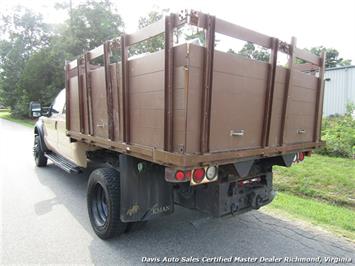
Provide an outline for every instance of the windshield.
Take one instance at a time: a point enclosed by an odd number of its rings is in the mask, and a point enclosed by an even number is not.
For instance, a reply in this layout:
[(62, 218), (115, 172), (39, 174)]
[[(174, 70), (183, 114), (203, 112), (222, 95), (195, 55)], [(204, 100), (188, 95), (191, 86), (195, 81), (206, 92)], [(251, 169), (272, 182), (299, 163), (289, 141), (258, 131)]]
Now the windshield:
[(66, 97), (65, 93), (65, 89), (63, 89), (57, 96), (54, 101), (52, 107), (52, 112), (55, 113), (62, 113), (64, 108)]

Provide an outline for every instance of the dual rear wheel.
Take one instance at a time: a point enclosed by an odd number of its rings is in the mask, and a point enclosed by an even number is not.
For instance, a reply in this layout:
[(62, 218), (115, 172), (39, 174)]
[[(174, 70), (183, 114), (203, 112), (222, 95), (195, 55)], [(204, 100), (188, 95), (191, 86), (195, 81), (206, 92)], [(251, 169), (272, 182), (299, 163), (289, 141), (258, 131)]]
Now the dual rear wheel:
[(101, 168), (93, 171), (89, 178), (87, 194), (87, 203), (89, 216), (92, 227), (95, 233), (102, 239), (109, 239), (120, 235), (125, 232), (133, 231), (140, 228), (146, 223), (145, 221), (125, 223), (121, 221), (120, 216), (120, 173), (116, 170), (112, 168)]
[[(119, 235), (127, 231), (133, 230), (138, 225), (143, 223), (141, 222), (127, 223), (122, 222), (120, 218), (120, 173), (116, 170), (112, 168), (100, 168), (93, 171), (90, 175), (88, 183), (87, 196), (87, 204), (90, 221), (94, 231), (101, 239), (109, 239)], [(43, 167), (47, 165), (47, 159), (41, 145), (41, 140), (39, 135), (35, 135), (33, 151), (35, 162), (38, 167)]]
[(90, 221), (95, 232), (101, 239), (108, 239), (121, 234), (127, 230), (128, 223), (122, 222), (120, 218), (120, 177), (119, 172), (112, 168), (101, 168), (93, 171), (90, 176), (88, 184), (87, 197), (87, 203)]

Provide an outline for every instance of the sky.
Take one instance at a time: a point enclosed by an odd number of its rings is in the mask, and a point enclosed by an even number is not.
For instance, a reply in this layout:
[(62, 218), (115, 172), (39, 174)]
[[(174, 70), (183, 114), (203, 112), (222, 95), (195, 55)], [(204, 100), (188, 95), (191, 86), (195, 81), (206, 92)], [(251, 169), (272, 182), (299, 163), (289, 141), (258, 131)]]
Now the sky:
[[(303, 48), (322, 45), (328, 47), (337, 49), (343, 59), (351, 59), (355, 65), (355, 0), (289, 0), (246, 0), (242, 1), (238, 0), (233, 1), (221, 0), (147, 0), (143, 1), (133, 0), (112, 0), (126, 25), (125, 31), (128, 33), (133, 32), (138, 28), (138, 20), (140, 16), (145, 16), (150, 10), (159, 8), (163, 9), (168, 8), (174, 12), (184, 9), (193, 9), (214, 15), (222, 19), (285, 41), (290, 42), (292, 36), (297, 37), (297, 46)], [(1, 12), (5, 13), (16, 5), (23, 5), (43, 14), (45, 21), (52, 23), (59, 23), (67, 18), (64, 12), (54, 8), (54, 4), (58, 2), (69, 2), (69, 0), (0, 0)], [(220, 36), (222, 50), (229, 48), (238, 50), (238, 44)], [(74, 7), (81, 0), (72, 0)]]

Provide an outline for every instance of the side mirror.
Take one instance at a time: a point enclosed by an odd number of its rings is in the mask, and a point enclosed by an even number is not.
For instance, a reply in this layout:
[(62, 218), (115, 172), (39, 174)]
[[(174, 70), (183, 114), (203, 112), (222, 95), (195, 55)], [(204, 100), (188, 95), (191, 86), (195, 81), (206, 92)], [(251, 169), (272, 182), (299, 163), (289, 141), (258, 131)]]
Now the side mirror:
[(30, 101), (29, 107), (30, 117), (33, 118), (37, 118), (41, 116), (42, 116), (42, 107), (40, 103), (38, 102), (36, 102), (32, 101), (31, 103)]
[(52, 112), (51, 113), (52, 109), (52, 106), (48, 106), (50, 107), (42, 107), (42, 115), (45, 116), (50, 117)]

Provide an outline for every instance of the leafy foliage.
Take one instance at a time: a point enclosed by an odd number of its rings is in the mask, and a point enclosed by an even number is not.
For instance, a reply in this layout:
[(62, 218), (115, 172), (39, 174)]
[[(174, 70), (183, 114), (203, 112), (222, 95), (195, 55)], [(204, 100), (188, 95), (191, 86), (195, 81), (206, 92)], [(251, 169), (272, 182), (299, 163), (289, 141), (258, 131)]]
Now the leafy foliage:
[(322, 129), (322, 140), (326, 141), (326, 146), (318, 151), (321, 154), (325, 154), (333, 156), (350, 157), (354, 156), (355, 146), (355, 120), (352, 116), (352, 114), (355, 109), (355, 104), (349, 104), (347, 110), (346, 114), (342, 116), (334, 116), (327, 118), (323, 118)]
[[(150, 53), (164, 49), (164, 34), (160, 34), (150, 39), (142, 42), (135, 45), (130, 49), (130, 53), (136, 55), (146, 53)], [(205, 45), (205, 34), (204, 30), (198, 29), (196, 26), (193, 30), (191, 26), (189, 29), (183, 27), (178, 29), (174, 31), (174, 42), (180, 43), (179, 42), (180, 37), (185, 40), (195, 40), (197, 39), (200, 45)], [(138, 28), (141, 29), (149, 25), (162, 19), (169, 11), (168, 9), (164, 9), (160, 10), (154, 10), (148, 13), (148, 16), (140, 17), (139, 22)], [(215, 40), (216, 44), (219, 40)]]
[[(344, 59), (339, 57), (339, 53), (336, 49), (332, 48), (328, 48), (321, 46), (317, 47), (313, 47), (306, 50), (318, 56), (324, 51), (326, 52), (326, 58), (325, 67), (328, 68), (340, 66), (346, 66), (351, 64), (351, 59)], [(265, 48), (261, 47), (262, 48), (256, 48), (254, 44), (248, 41), (237, 54), (232, 48), (227, 51), (229, 53), (242, 55), (251, 59), (268, 62), (270, 55), (269, 51)], [(301, 64), (306, 62), (305, 61), (297, 58), (297, 63)]]
[[(134, 46), (130, 49), (130, 53), (136, 55), (144, 53), (151, 53), (160, 50), (164, 48), (164, 34), (160, 34), (148, 40), (139, 43)], [(149, 12), (147, 16), (143, 17), (140, 17), (138, 23), (138, 28), (141, 29), (153, 23), (158, 21), (163, 18), (164, 14), (168, 10), (164, 10), (158, 11), (154, 10), (150, 12)]]
[(35, 100), (47, 106), (56, 94), (64, 87), (64, 60), (73, 58), (88, 50), (100, 45), (105, 41), (120, 36), (123, 29), (123, 21), (113, 8), (111, 2), (106, 0), (93, 1), (89, 0), (74, 8), (64, 5), (56, 7), (66, 9), (70, 18), (62, 24), (54, 27), (43, 22), (41, 15), (34, 13), (28, 9), (18, 8), (11, 15), (3, 16), (0, 21), (2, 35), (0, 41), (0, 99), (2, 104), (11, 108), (12, 113), (18, 116), (25, 116), (28, 112), (28, 102)]
[(336, 49), (332, 48), (328, 48), (321, 46), (317, 46), (319, 47), (312, 47), (309, 51), (314, 54), (320, 56), (321, 52), (325, 51), (326, 53), (325, 67), (328, 68), (340, 66), (346, 66), (351, 64), (351, 60), (347, 59), (347, 60), (344, 59), (339, 57), (339, 53)]
[[(192, 40), (197, 39), (201, 45), (204, 45), (206, 41), (206, 36), (204, 30), (198, 29), (195, 33), (187, 34), (185, 34), (185, 39), (188, 40)], [(218, 40), (215, 40), (215, 42), (218, 42)]]
[(68, 6), (60, 6), (69, 13), (70, 17), (58, 30), (60, 44), (62, 44), (61, 48), (68, 52), (74, 56), (80, 55), (85, 51), (96, 47), (100, 45), (105, 41), (120, 36), (123, 30), (124, 23), (121, 17), (117, 14), (110, 1), (103, 0), (98, 1), (89, 0), (72, 9)]
[[(269, 61), (270, 54), (268, 50), (265, 48), (263, 48), (257, 49), (253, 43), (249, 42), (247, 42), (243, 47), (238, 53), (238, 54), (246, 57), (252, 59), (267, 62)], [(234, 53), (236, 53), (231, 49), (227, 52)]]
[(0, 39), (0, 86), (0, 97), (3, 104), (9, 106), (13, 109), (18, 105), (19, 100), (19, 96), (22, 96), (22, 88), (18, 85), (26, 63), (34, 52), (48, 45), (48, 40), (50, 36), (48, 29), (48, 25), (43, 22), (41, 15), (36, 14), (29, 10), (24, 8), (16, 8), (12, 15), (2, 16), (1, 30), (6, 38)]

